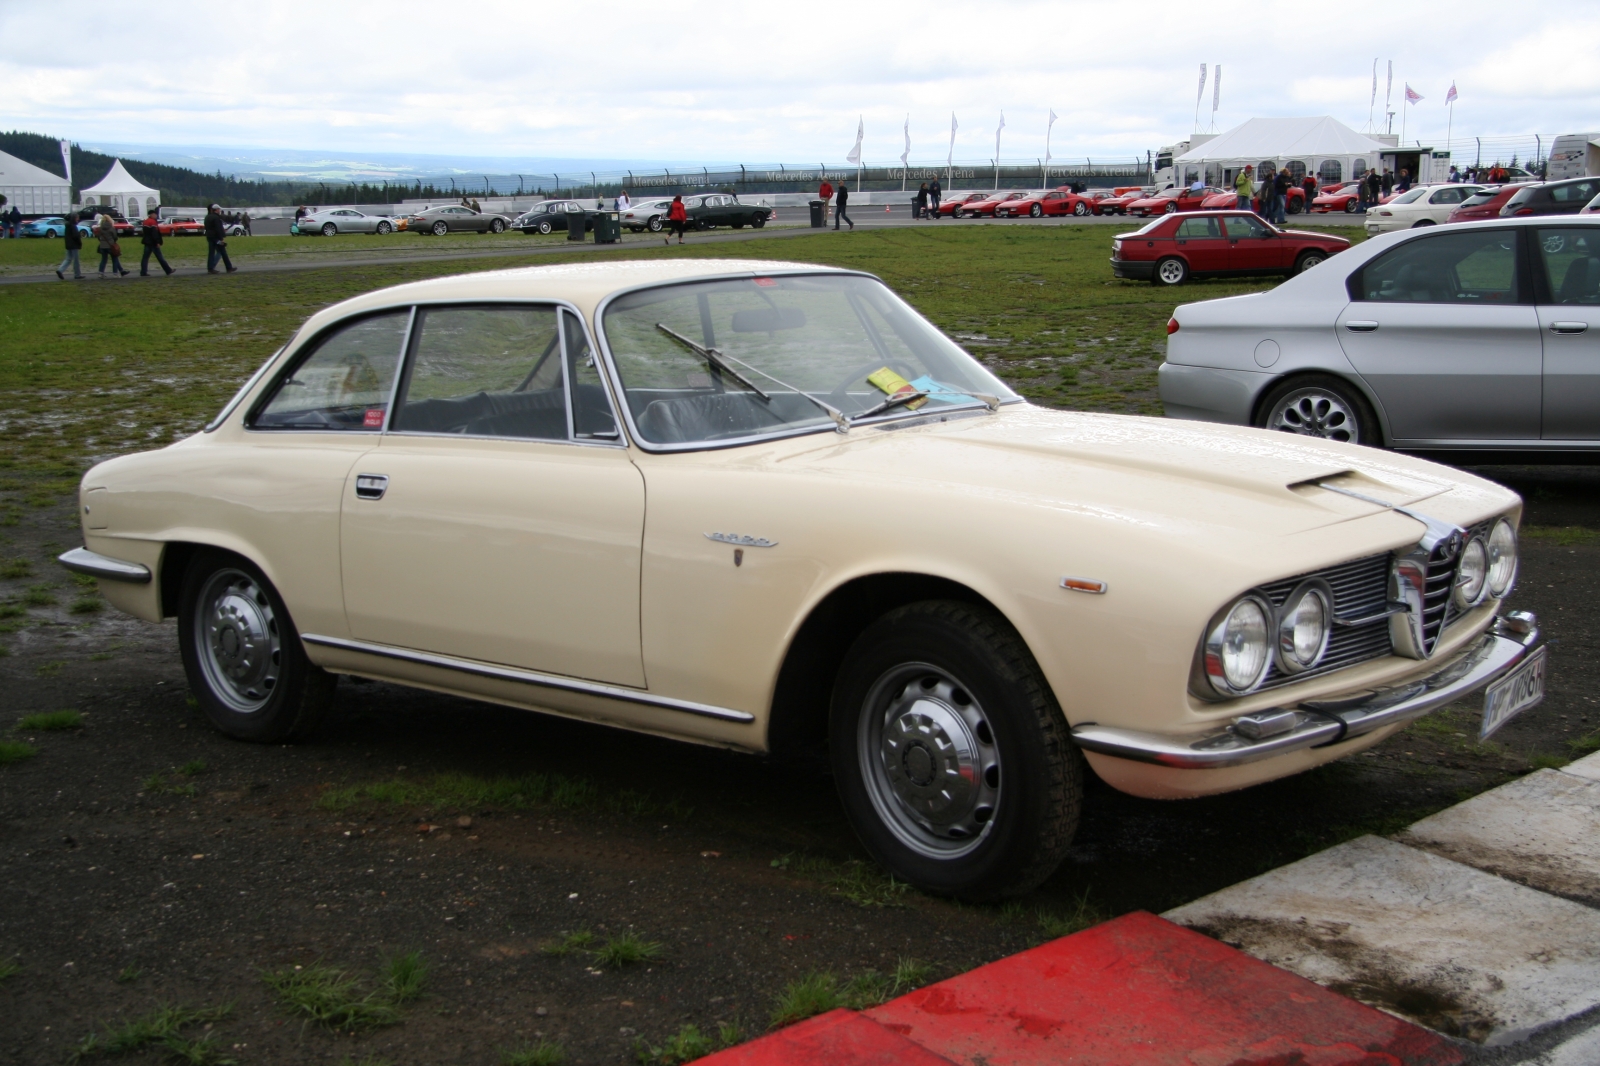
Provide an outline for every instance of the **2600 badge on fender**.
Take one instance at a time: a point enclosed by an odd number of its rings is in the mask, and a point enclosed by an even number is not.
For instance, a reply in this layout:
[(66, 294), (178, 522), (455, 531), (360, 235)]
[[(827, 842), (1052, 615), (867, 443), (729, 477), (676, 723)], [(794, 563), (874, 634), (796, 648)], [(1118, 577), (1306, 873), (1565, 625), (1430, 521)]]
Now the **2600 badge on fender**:
[(1479, 740), (1486, 739), (1519, 713), (1541, 702), (1544, 696), (1545, 680), (1546, 648), (1540, 647), (1517, 669), (1485, 689), (1484, 710)]

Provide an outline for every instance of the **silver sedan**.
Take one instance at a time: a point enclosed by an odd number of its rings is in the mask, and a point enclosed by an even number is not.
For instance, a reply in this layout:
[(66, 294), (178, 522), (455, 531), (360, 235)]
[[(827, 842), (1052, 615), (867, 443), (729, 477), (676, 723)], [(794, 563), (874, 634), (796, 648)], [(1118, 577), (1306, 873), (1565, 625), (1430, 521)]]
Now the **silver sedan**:
[(1600, 216), (1537, 216), (1401, 231), (1374, 238), (1265, 293), (1181, 305), (1170, 321), (1166, 362), (1160, 369), (1160, 392), (1169, 417), (1249, 425), (1360, 444), (1426, 451), (1600, 452)]
[(325, 236), (332, 236), (341, 233), (368, 233), (387, 234), (395, 230), (394, 219), (386, 216), (370, 215), (354, 209), (341, 207), (323, 209), (302, 217), (296, 224), (301, 234), (319, 233)]

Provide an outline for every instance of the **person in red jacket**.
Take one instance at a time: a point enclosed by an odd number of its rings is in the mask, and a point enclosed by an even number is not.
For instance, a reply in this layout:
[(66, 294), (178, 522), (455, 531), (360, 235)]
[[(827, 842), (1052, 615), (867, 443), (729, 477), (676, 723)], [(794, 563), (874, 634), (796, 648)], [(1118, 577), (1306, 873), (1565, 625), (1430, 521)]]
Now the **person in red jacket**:
[(824, 202), (823, 216), (825, 225), (830, 215), (831, 203), (834, 192), (834, 187), (825, 178), (819, 187), (818, 197)]
[[(678, 243), (682, 244), (687, 216), (686, 210), (681, 195), (676, 195), (673, 200), (668, 211), (668, 220), (671, 232), (678, 235)], [(670, 238), (664, 238), (664, 244), (670, 244)]]

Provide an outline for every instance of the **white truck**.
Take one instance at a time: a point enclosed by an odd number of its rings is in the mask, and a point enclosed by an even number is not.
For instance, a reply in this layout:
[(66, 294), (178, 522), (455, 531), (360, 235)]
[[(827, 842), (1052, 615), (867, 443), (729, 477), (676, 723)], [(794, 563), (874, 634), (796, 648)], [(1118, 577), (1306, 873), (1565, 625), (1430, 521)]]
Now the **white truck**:
[(1547, 180), (1556, 180), (1594, 175), (1600, 175), (1600, 132), (1560, 135), (1554, 140), (1547, 162)]

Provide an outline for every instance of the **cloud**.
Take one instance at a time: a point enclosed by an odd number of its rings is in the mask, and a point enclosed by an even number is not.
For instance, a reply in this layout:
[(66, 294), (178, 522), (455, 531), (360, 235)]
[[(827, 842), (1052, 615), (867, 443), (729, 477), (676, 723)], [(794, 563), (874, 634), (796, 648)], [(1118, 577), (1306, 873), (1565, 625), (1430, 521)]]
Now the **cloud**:
[[(904, 116), (911, 112), (914, 161), (944, 158), (951, 110), (960, 115), (957, 158), (988, 159), (998, 112), (1008, 114), (1002, 153), (1020, 159), (1042, 154), (1047, 109), (1061, 114), (1050, 143), (1056, 156), (1128, 157), (1185, 137), (1194, 122), (1197, 65), (1223, 65), (1220, 129), (1257, 115), (1330, 114), (1360, 129), (1368, 120), (1373, 53), (1396, 60), (1395, 100), (1408, 81), (1428, 98), (1406, 120), (1436, 139), (1445, 126), (1444, 93), (1453, 78), (1461, 91), (1453, 129), (1455, 136), (1568, 132), (1593, 125), (1590, 104), (1600, 86), (1600, 19), (1536, 5), (1487, 36), (1480, 19), (1441, 20), (1427, 7), (1390, 7), (1382, 34), (1336, 27), (1316, 8), (1278, 8), (1272, 20), (1196, 18), (1193, 2), (1139, 6), (991, 1), (982, 5), (931, 0), (911, 6), (866, 0), (845, 6), (719, 5), (673, 9), (601, 8), (491, 0), (460, 8), (409, 2), (334, 4), (279, 0), (231, 10), (195, 0), (145, 0), (138, 23), (162, 28), (154, 59), (133, 36), (128, 47), (19, 48), (20, 42), (68, 41), (55, 5), (34, 1), (1, 8), (0, 123), (95, 142), (273, 146), (347, 153), (400, 150), (473, 156), (839, 162), (851, 145), (858, 114), (866, 124), (868, 159), (897, 159)], [(1209, 83), (1200, 110), (1201, 124), (1211, 123)]]

